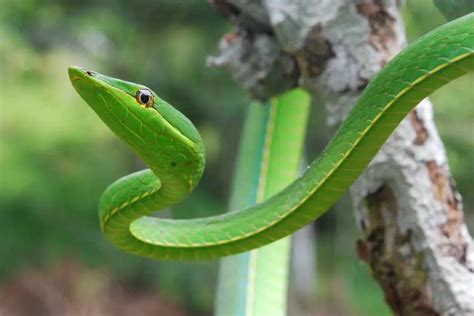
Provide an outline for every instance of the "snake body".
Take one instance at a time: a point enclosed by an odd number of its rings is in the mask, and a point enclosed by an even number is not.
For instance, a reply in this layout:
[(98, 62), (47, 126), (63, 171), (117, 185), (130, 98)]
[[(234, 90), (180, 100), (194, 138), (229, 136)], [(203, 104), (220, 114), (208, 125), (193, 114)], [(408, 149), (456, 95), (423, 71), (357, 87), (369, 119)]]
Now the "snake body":
[(399, 54), (369, 83), (353, 109), (322, 153), (297, 180), (269, 199), (248, 208), (205, 218), (175, 220), (149, 217), (155, 211), (176, 204), (189, 195), (198, 183), (204, 169), (205, 160), (204, 148), (199, 134), (191, 122), (177, 110), (149, 89), (141, 85), (112, 78), (78, 67), (69, 67), (69, 74), (72, 84), (81, 96), (118, 137), (122, 139), (150, 168), (121, 178), (107, 188), (101, 198), (99, 209), (100, 226), (107, 238), (118, 247), (133, 254), (160, 259), (181, 260), (208, 259), (234, 254), (256, 248), (289, 235), (323, 214), (352, 184), (405, 116), (424, 98), (442, 86), (460, 76), (474, 70), (474, 12), (438, 28), (422, 37)]

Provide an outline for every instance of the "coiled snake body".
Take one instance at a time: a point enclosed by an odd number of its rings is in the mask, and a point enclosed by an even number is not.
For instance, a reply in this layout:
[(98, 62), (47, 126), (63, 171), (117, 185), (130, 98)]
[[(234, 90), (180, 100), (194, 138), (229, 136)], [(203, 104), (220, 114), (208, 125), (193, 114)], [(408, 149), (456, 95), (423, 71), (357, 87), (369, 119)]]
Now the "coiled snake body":
[(199, 133), (187, 118), (149, 89), (141, 85), (112, 78), (78, 67), (69, 67), (69, 74), (73, 85), (81, 96), (118, 137), (128, 144), (145, 162), (150, 168), (121, 178), (106, 189), (100, 201), (99, 212), (100, 225), (107, 238), (120, 248), (134, 254), (161, 259), (187, 260), (216, 258), (249, 250), (269, 243), (292, 233), (320, 216), (349, 188), (405, 116), (424, 98), (440, 87), (460, 76), (474, 70), (474, 13), (470, 13), (427, 34), (404, 50), (388, 63), (367, 87), (353, 109), (323, 153), (311, 164), (304, 174), (279, 193), (265, 201), (249, 208), (204, 218), (180, 220), (164, 219), (146, 216), (155, 211), (176, 204), (186, 197), (196, 186), (204, 169), (204, 149)]

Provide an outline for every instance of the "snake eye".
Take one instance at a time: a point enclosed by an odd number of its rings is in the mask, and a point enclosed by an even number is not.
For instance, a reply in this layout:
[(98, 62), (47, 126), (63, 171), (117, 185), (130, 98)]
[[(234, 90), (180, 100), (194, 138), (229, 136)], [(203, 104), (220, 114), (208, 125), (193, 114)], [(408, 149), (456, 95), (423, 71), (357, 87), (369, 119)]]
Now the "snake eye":
[(149, 108), (147, 107), (152, 107), (154, 103), (154, 99), (153, 95), (150, 90), (146, 89), (141, 89), (139, 90), (138, 90), (135, 96), (136, 99), (139, 104), (144, 105), (144, 107)]

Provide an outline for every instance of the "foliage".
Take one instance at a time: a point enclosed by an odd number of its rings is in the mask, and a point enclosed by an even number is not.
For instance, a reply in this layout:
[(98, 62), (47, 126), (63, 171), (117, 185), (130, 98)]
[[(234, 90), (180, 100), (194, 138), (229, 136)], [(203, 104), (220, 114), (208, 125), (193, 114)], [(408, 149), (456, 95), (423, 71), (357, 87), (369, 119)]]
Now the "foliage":
[[(23, 269), (40, 266), (48, 267), (67, 258), (82, 262), (88, 266), (106, 268), (126, 282), (158, 289), (160, 294), (195, 310), (204, 311), (211, 307), (216, 269), (216, 263), (159, 263), (130, 256), (117, 251), (104, 240), (97, 225), (96, 204), (103, 189), (115, 179), (144, 166), (107, 129), (74, 92), (68, 81), (66, 69), (69, 64), (80, 64), (110, 75), (148, 84), (185, 113), (196, 123), (204, 138), (208, 161), (206, 173), (197, 191), (184, 203), (173, 210), (173, 216), (190, 217), (209, 215), (208, 210), (221, 210), (225, 208), (243, 111), (248, 101), (245, 92), (222, 70), (205, 68), (205, 57), (214, 51), (219, 38), (229, 27), (210, 6), (195, 0), (128, 1), (2, 0), (0, 6), (0, 229), (2, 236), (0, 251), (0, 280), (5, 280)], [(452, 172), (464, 197), (466, 214), (472, 216), (474, 196), (469, 194), (474, 158), (473, 117), (472, 96), (473, 75), (452, 84), (435, 95), (437, 121), (448, 151)], [(370, 300), (362, 294), (368, 291), (380, 293), (364, 267), (355, 263), (354, 242), (357, 233), (351, 220), (341, 221), (337, 212), (330, 212), (320, 222), (326, 227), (320, 230), (321, 258), (322, 283), (343, 274), (342, 286), (347, 290), (349, 304), (362, 315), (380, 315), (383, 305), (379, 298)], [(408, 32), (413, 38), (444, 22), (429, 1), (409, 2), (405, 10)], [(326, 129), (320, 127), (311, 132), (310, 158), (317, 144), (324, 142)], [(348, 252), (342, 255), (334, 250), (341, 245)], [(348, 208), (339, 210), (347, 214)]]

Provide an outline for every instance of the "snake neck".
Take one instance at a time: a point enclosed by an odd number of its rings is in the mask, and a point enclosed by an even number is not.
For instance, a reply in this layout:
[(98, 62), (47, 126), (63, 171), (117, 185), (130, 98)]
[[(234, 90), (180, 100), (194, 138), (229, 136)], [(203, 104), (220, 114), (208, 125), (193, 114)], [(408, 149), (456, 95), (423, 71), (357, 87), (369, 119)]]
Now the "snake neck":
[[(204, 147), (200, 135), (190, 120), (168, 103), (145, 87), (140, 85), (109, 77), (78, 67), (70, 67), (69, 74), (75, 88), (110, 129), (134, 151), (150, 168), (159, 179), (161, 185), (160, 189), (174, 196), (183, 198), (191, 192), (198, 183), (204, 170), (205, 158)], [(152, 101), (151, 105), (144, 106), (137, 100), (136, 95), (144, 90), (148, 91)]]
[(161, 187), (160, 191), (172, 195), (180, 195), (180, 199), (192, 192), (199, 182), (203, 172), (205, 163), (204, 154), (199, 152), (189, 152), (170, 158), (163, 156), (156, 160), (149, 163), (152, 171), (157, 175), (161, 182)]

